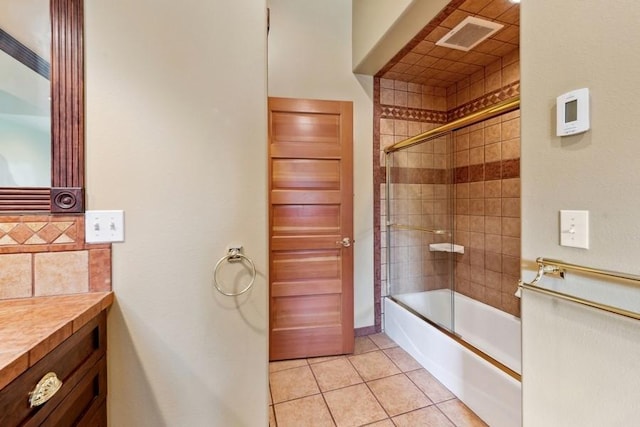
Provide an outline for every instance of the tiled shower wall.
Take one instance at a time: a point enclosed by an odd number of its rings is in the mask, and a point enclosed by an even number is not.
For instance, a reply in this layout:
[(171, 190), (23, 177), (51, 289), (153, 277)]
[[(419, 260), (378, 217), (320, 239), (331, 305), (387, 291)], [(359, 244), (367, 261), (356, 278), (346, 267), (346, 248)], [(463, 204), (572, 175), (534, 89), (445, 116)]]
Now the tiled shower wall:
[(458, 131), (454, 133), (455, 167), (455, 243), (465, 246), (465, 255), (456, 255), (455, 279), (456, 291), (515, 315), (519, 315), (519, 300), (515, 296), (520, 270), (520, 225), (519, 110), (517, 110)]
[[(443, 218), (454, 210), (454, 243), (465, 246), (465, 255), (455, 254), (455, 283), (457, 291), (515, 315), (519, 315), (519, 300), (514, 296), (519, 275), (520, 250), (519, 111), (515, 111), (455, 132), (450, 142), (436, 141), (411, 148), (394, 155), (392, 170), (394, 177), (390, 196), (395, 214), (407, 209), (400, 219), (425, 228), (438, 228), (448, 226)], [(376, 78), (376, 140), (380, 146), (375, 179), (378, 195), (375, 208), (379, 215), (375, 224), (381, 238), (376, 246), (381, 268), (377, 272), (376, 295), (383, 295), (387, 292), (386, 271), (389, 262), (395, 263), (391, 274), (399, 275), (407, 288), (395, 291), (415, 291), (420, 284), (424, 290), (446, 286), (445, 255), (428, 252), (428, 243), (438, 241), (443, 237), (423, 234), (421, 240), (409, 232), (393, 232), (394, 259), (386, 260), (385, 161), (384, 148), (409, 137), (480, 110), (519, 94), (519, 55), (516, 49), (467, 78), (445, 89)], [(418, 257), (420, 261), (412, 267), (407, 264)], [(445, 197), (452, 197), (454, 203), (446, 204)]]
[(25, 298), (39, 296), (111, 291), (111, 244), (93, 244), (89, 245), (84, 242), (84, 215), (0, 215), (0, 299)]

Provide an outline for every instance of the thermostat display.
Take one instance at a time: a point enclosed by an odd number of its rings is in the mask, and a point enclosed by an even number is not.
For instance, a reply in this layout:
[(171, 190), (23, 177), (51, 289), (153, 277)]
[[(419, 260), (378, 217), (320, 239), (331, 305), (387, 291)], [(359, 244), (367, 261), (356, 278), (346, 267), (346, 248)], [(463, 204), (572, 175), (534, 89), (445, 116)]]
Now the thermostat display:
[(557, 136), (564, 136), (582, 133), (590, 129), (589, 106), (589, 88), (583, 88), (563, 94), (557, 97)]

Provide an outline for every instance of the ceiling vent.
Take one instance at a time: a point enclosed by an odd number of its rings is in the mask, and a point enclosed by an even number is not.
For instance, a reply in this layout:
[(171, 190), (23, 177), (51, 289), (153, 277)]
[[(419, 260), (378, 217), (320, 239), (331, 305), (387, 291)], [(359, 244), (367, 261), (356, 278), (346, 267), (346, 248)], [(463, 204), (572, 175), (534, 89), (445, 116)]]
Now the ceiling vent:
[(474, 17), (468, 16), (454, 28), (437, 42), (436, 45), (466, 51), (468, 51), (492, 35), (503, 27), (504, 25)]

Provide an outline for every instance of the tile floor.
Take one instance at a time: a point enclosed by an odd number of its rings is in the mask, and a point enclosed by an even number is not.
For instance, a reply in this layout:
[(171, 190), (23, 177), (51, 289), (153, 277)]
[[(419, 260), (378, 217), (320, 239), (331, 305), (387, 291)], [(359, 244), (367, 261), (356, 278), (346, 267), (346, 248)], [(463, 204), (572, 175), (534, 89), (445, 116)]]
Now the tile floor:
[(383, 333), (357, 338), (354, 354), (350, 355), (274, 362), (270, 363), (270, 427), (336, 426), (341, 427), (371, 426), (380, 427), (406, 426), (449, 427), (468, 427), (487, 426), (484, 422), (460, 401), (407, 353)]

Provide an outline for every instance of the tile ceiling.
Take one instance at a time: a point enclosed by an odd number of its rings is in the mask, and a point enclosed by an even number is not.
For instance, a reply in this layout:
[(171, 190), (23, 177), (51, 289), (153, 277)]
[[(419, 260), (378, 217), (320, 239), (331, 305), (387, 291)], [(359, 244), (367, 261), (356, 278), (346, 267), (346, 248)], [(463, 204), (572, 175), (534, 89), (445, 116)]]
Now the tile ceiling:
[[(519, 19), (520, 15), (519, 4), (515, 4), (508, 0), (454, 0), (442, 11), (377, 74), (378, 77), (415, 83), (438, 87), (447, 87), (474, 73), (508, 53), (519, 47)], [(468, 52), (434, 45), (438, 40), (468, 16), (474, 16), (503, 24), (503, 28)]]

